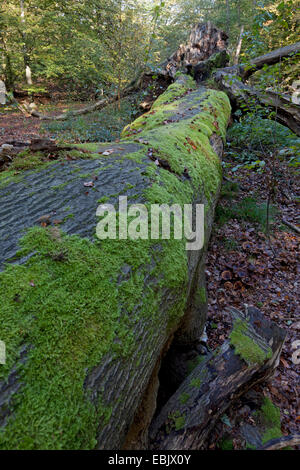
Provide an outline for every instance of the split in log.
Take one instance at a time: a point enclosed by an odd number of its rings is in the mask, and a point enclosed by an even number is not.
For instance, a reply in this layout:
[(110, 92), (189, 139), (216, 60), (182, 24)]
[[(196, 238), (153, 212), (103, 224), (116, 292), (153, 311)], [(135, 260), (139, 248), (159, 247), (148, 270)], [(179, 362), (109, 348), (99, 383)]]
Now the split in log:
[[(155, 102), (151, 111), (126, 127), (120, 142), (82, 144), (81, 148), (91, 153), (74, 161), (55, 162), (25, 173), (1, 178), (0, 233), (0, 298), (0, 338), (7, 346), (7, 363), (0, 366), (0, 449), (117, 449), (135, 447), (142, 448), (147, 441), (148, 426), (155, 411), (158, 372), (163, 357), (176, 335), (177, 344), (187, 344), (197, 340), (201, 335), (206, 318), (207, 304), (205, 293), (204, 260), (221, 184), (221, 159), (225, 134), (231, 111), (228, 97), (222, 92), (198, 87), (191, 77), (182, 76)], [(193, 210), (201, 203), (205, 204), (204, 246), (196, 250), (186, 250), (186, 240), (168, 239), (97, 239), (94, 233), (102, 227), (96, 215), (99, 204), (115, 204), (118, 215), (118, 194), (126, 196), (130, 202), (145, 204), (192, 204)]]
[(278, 364), (286, 333), (276, 325), (267, 321), (261, 312), (253, 307), (246, 307), (245, 314), (232, 308), (231, 312), (234, 321), (230, 339), (223, 344), (220, 350), (198, 365), (179, 387), (174, 395), (170, 398), (152, 424), (150, 434), (153, 449), (168, 450), (197, 450), (201, 449), (214, 425), (233, 401), (254, 385), (271, 376)]

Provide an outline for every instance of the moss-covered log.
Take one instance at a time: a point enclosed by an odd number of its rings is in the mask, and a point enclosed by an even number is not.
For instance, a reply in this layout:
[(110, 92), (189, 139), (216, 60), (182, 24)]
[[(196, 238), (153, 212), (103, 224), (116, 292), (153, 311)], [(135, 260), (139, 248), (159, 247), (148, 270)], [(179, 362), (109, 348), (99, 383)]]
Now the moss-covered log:
[[(203, 262), (221, 182), (221, 167), (220, 160), (230, 109), (229, 100), (224, 93), (197, 87), (191, 78), (181, 77), (156, 101), (151, 111), (126, 127), (121, 142), (105, 144), (85, 144), (80, 147), (91, 153), (67, 150), (59, 161), (44, 163), (42, 154), (37, 152), (23, 160), (20, 154), (7, 171), (0, 173), (0, 265), (0, 339), (6, 343), (6, 363), (0, 366), (0, 449), (119, 449), (123, 447), (141, 447), (147, 441), (147, 428), (154, 413), (157, 376), (161, 361), (176, 332), (176, 341), (184, 343), (194, 340), (201, 334), (206, 314), (206, 299), (196, 294), (205, 288), (203, 277)], [(205, 204), (205, 245), (200, 251), (186, 251), (186, 240), (116, 239), (99, 240), (95, 236), (97, 223), (96, 210), (100, 203), (118, 204), (118, 195), (127, 195), (128, 203), (159, 204)], [(29, 169), (21, 174), (22, 165)]]
[(209, 356), (194, 369), (164, 406), (152, 425), (150, 433), (152, 441), (152, 448), (163, 450), (198, 450), (202, 448), (209, 433), (230, 404), (255, 384), (264, 380), (272, 375), (278, 364), (286, 333), (275, 324), (270, 323), (259, 310), (253, 307), (248, 307), (244, 313), (232, 308), (233, 327), (229, 340), (224, 342), (220, 350)]

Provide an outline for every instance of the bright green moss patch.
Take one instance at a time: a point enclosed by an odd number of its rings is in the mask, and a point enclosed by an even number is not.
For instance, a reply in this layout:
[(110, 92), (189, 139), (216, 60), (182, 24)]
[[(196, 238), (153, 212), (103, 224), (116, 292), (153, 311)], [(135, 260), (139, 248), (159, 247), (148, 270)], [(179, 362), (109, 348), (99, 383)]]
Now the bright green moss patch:
[[(160, 107), (155, 105), (152, 110), (135, 121), (124, 130), (124, 137), (128, 136), (134, 130), (139, 129), (139, 141), (148, 149), (152, 149), (153, 154), (156, 158), (168, 163), (173, 174), (180, 176), (184, 173), (188, 175), (185, 185), (181, 185), (185, 192), (189, 191), (192, 198), (195, 188), (204, 193), (208, 202), (210, 202), (212, 195), (216, 193), (221, 183), (221, 169), (220, 160), (213, 150), (209, 140), (213, 132), (225, 137), (227, 124), (230, 114), (230, 105), (226, 94), (213, 90), (209, 90), (188, 98), (192, 101), (187, 106), (192, 106), (194, 101), (200, 100), (198, 107), (200, 112), (189, 117), (188, 112), (184, 119), (178, 115), (178, 119), (166, 121), (165, 111), (174, 116), (180, 112), (181, 101)], [(152, 193), (161, 191), (154, 184), (151, 189)], [(146, 152), (139, 152), (139, 157), (143, 158)], [(156, 171), (151, 166), (154, 177)], [(168, 109), (169, 105), (173, 108)], [(193, 188), (190, 180), (192, 180)]]
[(175, 418), (175, 430), (177, 431), (183, 428), (185, 424), (186, 417), (185, 416), (181, 416), (177, 418)]
[[(99, 423), (103, 426), (111, 414), (111, 404), (103, 404), (101, 395), (95, 405), (91, 402), (83, 384), (88, 370), (99, 364), (104, 354), (109, 353), (117, 358), (129, 357), (136, 348), (136, 339), (130, 332), (129, 315), (138, 310), (138, 316), (147, 318), (154, 329), (160, 313), (161, 289), (154, 291), (152, 287), (144, 285), (144, 275), (149, 274), (150, 244), (148, 240), (91, 242), (76, 236), (67, 236), (54, 229), (35, 228), (30, 230), (23, 240), (19, 256), (34, 253), (25, 265), (9, 265), (0, 275), (1, 312), (0, 317), (0, 337), (7, 345), (7, 363), (0, 368), (0, 380), (6, 380), (13, 367), (17, 362), (19, 379), (22, 385), (13, 402), (14, 413), (8, 419), (6, 426), (0, 430), (0, 449), (90, 449), (94, 447)], [(157, 249), (153, 275), (165, 289), (174, 289), (176, 301), (170, 306), (169, 321), (176, 322), (182, 314), (185, 301), (185, 286), (187, 281), (186, 256), (183, 245), (165, 242), (162, 250), (164, 258)], [(130, 278), (125, 281), (118, 280), (124, 264), (131, 266)], [(18, 363), (21, 346), (27, 345), (27, 358), (24, 366)], [(174, 267), (174, 271), (167, 266), (168, 260)], [(183, 276), (176, 277), (181, 271)]]
[[(166, 337), (178, 324), (184, 312), (188, 287), (188, 266), (184, 240), (108, 240), (92, 242), (77, 236), (68, 236), (52, 227), (31, 229), (24, 238), (19, 256), (31, 255), (23, 265), (8, 265), (0, 275), (1, 310), (0, 315), (0, 337), (7, 345), (7, 364), (0, 368), (0, 380), (6, 380), (16, 364), (21, 385), (11, 404), (12, 413), (8, 416), (6, 425), (0, 429), (0, 449), (91, 449), (95, 447), (99, 424), (103, 427), (110, 418), (116, 404), (106, 402), (102, 393), (93, 403), (84, 385), (86, 377), (93, 368), (99, 365), (107, 352), (119, 362), (130, 360), (141, 339), (134, 336), (132, 325), (143, 319), (147, 324), (147, 334), (152, 335), (160, 328), (166, 328)], [(191, 106), (199, 104), (199, 113), (162, 126), (161, 121), (165, 112), (180, 108), (180, 98), (195, 84), (188, 81), (184, 86), (177, 82), (153, 105), (157, 120), (151, 124), (151, 114), (148, 129), (138, 134), (142, 139), (140, 151), (124, 152), (122, 158), (144, 162), (149, 147), (153, 149), (159, 159), (168, 162), (170, 169), (165, 169), (150, 160), (143, 173), (149, 182), (143, 196), (146, 203), (185, 204), (194, 202), (194, 198), (205, 194), (208, 202), (218, 190), (221, 179), (221, 165), (208, 140), (214, 132), (224, 135), (230, 112), (227, 96), (222, 93), (195, 94)], [(185, 417), (177, 413), (173, 418), (173, 428), (179, 431), (184, 425)], [(72, 156), (82, 158), (95, 158), (95, 153), (84, 154), (74, 149)], [(99, 151), (96, 143), (81, 146), (92, 152)], [(20, 360), (20, 352), (25, 344), (27, 353), (24, 365)], [(167, 295), (171, 300), (163, 313), (163, 323), (161, 309)], [(190, 384), (197, 387), (201, 384), (202, 376)], [(124, 266), (131, 268), (126, 276), (122, 276)], [(204, 300), (205, 291), (199, 291), (200, 299)], [(176, 97), (176, 103), (164, 105)], [(41, 162), (32, 160), (32, 168)], [(143, 351), (150, 356), (153, 351)], [(150, 281), (145, 284), (146, 275)]]
[(282, 436), (280, 418), (280, 411), (278, 407), (276, 407), (268, 397), (265, 397), (261, 410), (259, 414), (262, 423), (266, 428), (262, 436), (262, 443), (264, 444), (272, 439), (278, 438)]
[(236, 354), (240, 355), (248, 364), (262, 364), (264, 361), (272, 356), (272, 351), (269, 346), (267, 352), (265, 351), (249, 337), (246, 335), (247, 329), (247, 322), (240, 319), (234, 321), (233, 329), (230, 335), (230, 343), (234, 346)]
[(188, 90), (192, 90), (196, 89), (196, 83), (193, 78), (182, 74), (183, 80), (178, 80), (171, 84), (163, 94), (158, 97), (153, 106), (154, 109), (162, 105), (173, 101), (183, 96)]

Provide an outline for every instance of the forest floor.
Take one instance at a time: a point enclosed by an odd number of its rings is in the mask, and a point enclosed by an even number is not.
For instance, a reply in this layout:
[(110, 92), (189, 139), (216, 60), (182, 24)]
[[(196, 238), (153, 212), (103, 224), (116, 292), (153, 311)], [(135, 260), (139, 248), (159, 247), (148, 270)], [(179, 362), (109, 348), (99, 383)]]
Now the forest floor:
[[(268, 196), (267, 171), (261, 172), (250, 170), (242, 166), (235, 171), (236, 161), (228, 154), (224, 157), (226, 175), (219, 204), (216, 213), (216, 220), (210, 242), (206, 269), (209, 307), (207, 327), (208, 347), (213, 350), (223, 343), (229, 335), (231, 327), (230, 315), (226, 313), (226, 307), (233, 306), (242, 310), (245, 304), (252, 305), (258, 308), (271, 320), (287, 331), (287, 335), (279, 365), (274, 376), (267, 382), (256, 386), (254, 390), (257, 394), (272, 398), (273, 403), (279, 407), (281, 416), (281, 429), (284, 436), (300, 432), (299, 387), (299, 369), (292, 357), (296, 347), (292, 345), (299, 338), (300, 322), (298, 309), (299, 301), (299, 279), (297, 279), (297, 256), (299, 252), (299, 236), (281, 222), (283, 217), (295, 225), (297, 224), (297, 201), (299, 201), (299, 178), (295, 168), (288, 165), (287, 161), (276, 158), (272, 168), (276, 177), (276, 187), (270, 210), (271, 220), (269, 236), (266, 232), (266, 203)], [(45, 124), (35, 118), (27, 118), (12, 108), (0, 113), (0, 144), (9, 140), (18, 140), (25, 141), (41, 135), (76, 142), (83, 141), (112, 140), (119, 136), (121, 128), (132, 119), (134, 104), (126, 101), (122, 106), (121, 116), (115, 117), (115, 107), (107, 111), (105, 123), (102, 112), (62, 123), (50, 122)], [(219, 448), (221, 439), (229, 437), (233, 449), (239, 449), (244, 446), (239, 427), (244, 423), (255, 424), (255, 416), (245, 400), (240, 399), (230, 408), (216, 426), (211, 436), (209, 449)], [(61, 103), (56, 110), (60, 112), (69, 107), (67, 103)], [(43, 111), (52, 112), (51, 106), (45, 107)], [(74, 103), (72, 109), (83, 105)]]
[[(121, 130), (141, 112), (137, 110), (137, 105), (141, 100), (139, 95), (122, 99), (119, 109), (118, 104), (110, 105), (101, 110), (74, 118), (70, 117), (64, 121), (42, 121), (37, 118), (27, 117), (23, 114), (14, 106), (0, 107), (0, 145), (8, 141), (13, 140), (27, 141), (40, 136), (76, 143), (114, 140), (119, 137)], [(91, 102), (75, 101), (61, 100), (63, 101), (50, 101), (42, 103), (38, 103), (38, 111), (49, 116), (54, 116), (65, 112), (79, 109), (88, 106)]]
[[(299, 235), (281, 223), (283, 217), (295, 225), (297, 224), (297, 197), (299, 199), (299, 181), (296, 170), (283, 161), (276, 160), (274, 171), (277, 176), (277, 183), (271, 209), (272, 216), (270, 233), (268, 237), (265, 230), (266, 201), (268, 197), (268, 191), (265, 173), (258, 173), (242, 167), (234, 172), (227, 169), (224, 174), (235, 184), (224, 181), (223, 188), (217, 211), (216, 221), (210, 241), (206, 271), (208, 287), (208, 301), (209, 307), (207, 327), (208, 345), (212, 350), (221, 345), (229, 335), (232, 326), (230, 314), (226, 312), (226, 306), (232, 306), (244, 311), (245, 304), (259, 308), (265, 316), (277, 324), (288, 333), (277, 370), (270, 380), (253, 388), (258, 396), (269, 397), (280, 410), (281, 420), (281, 430), (284, 436), (300, 432), (300, 408), (299, 367), (292, 358), (295, 351), (295, 341), (300, 339), (299, 294), (299, 278), (297, 274), (297, 257), (299, 253)], [(211, 437), (209, 449), (215, 449), (224, 438), (231, 443), (230, 448), (241, 449), (244, 445), (240, 430), (244, 423), (255, 425), (255, 413), (248, 404), (249, 396), (236, 402), (217, 425)], [(224, 155), (227, 166), (234, 167), (237, 163)]]

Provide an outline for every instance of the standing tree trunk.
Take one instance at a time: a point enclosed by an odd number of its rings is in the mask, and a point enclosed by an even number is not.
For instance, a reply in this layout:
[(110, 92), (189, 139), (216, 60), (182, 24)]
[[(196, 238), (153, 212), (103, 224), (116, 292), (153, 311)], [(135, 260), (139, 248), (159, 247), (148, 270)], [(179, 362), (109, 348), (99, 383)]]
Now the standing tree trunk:
[(238, 42), (235, 56), (234, 61), (235, 66), (237, 63), (238, 65), (239, 60), (239, 56), (241, 51), (242, 43), (243, 34), (244, 30), (244, 25), (242, 25), (241, 28)]
[(27, 36), (25, 32), (25, 22), (26, 24), (25, 15), (24, 0), (20, 0), (21, 20), (21, 27), (22, 25), (21, 34), (23, 42), (23, 56), (25, 71), (26, 82), (28, 85), (32, 85), (32, 74), (31, 70), (29, 57), (27, 43)]

